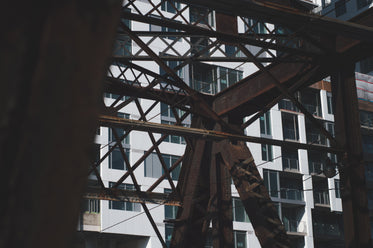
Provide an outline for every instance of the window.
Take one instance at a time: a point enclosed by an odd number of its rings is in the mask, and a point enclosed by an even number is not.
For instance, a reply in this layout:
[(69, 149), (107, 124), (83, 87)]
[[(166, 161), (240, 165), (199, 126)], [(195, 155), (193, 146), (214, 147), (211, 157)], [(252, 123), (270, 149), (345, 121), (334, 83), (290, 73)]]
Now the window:
[[(327, 145), (327, 141), (326, 137), (322, 134), (319, 128), (315, 127), (315, 125), (308, 119), (306, 119), (306, 131), (307, 143), (312, 144), (314, 144)], [(327, 122), (322, 124), (327, 128), (328, 128)], [(335, 129), (331, 129), (332, 132)], [(331, 126), (330, 128), (332, 128)], [(332, 126), (332, 123), (331, 124)]]
[(162, 166), (157, 154), (156, 153), (152, 153), (145, 159), (144, 166), (145, 167), (144, 176), (147, 177), (158, 178), (162, 176), (163, 172)]
[(216, 92), (216, 82), (217, 74), (216, 67), (212, 65), (208, 64), (200, 63), (196, 63), (192, 65), (191, 75), (192, 83), (193, 90), (194, 89), (200, 92), (210, 94), (215, 94)]
[(240, 80), (242, 79), (243, 75), (242, 71), (232, 69), (218, 66), (216, 69), (217, 73), (217, 78), (218, 82), (216, 92), (214, 93), (217, 93), (234, 84)]
[(274, 197), (278, 197), (279, 187), (279, 175), (277, 171), (275, 171), (264, 169), (263, 172), (264, 185), (266, 186), (269, 192), (270, 196)]
[(270, 113), (269, 111), (265, 113), (260, 117), (260, 128), (261, 134), (270, 135), (271, 135), (271, 122)]
[(166, 1), (162, 0), (161, 3), (161, 9), (162, 11), (166, 11), (172, 13), (176, 13), (176, 10), (180, 10), (180, 2), (179, 2), (172, 0), (168, 0)]
[(290, 111), (299, 112), (298, 108), (294, 105), (292, 101), (288, 99), (283, 99), (279, 101), (279, 109), (289, 110)]
[(204, 37), (199, 37), (193, 36), (190, 38), (191, 46), (191, 55), (195, 55), (203, 50), (205, 51), (201, 54), (207, 56), (209, 52), (206, 48), (207, 47), (209, 42), (208, 38)]
[(234, 242), (235, 248), (245, 248), (247, 247), (246, 240), (246, 232), (242, 231), (234, 231)]
[(299, 140), (298, 118), (298, 116), (296, 115), (282, 112), (282, 118), (283, 132), (283, 136), (286, 141), (286, 139), (293, 140)]
[[(124, 129), (120, 128), (114, 128), (116, 133), (117, 134), (119, 139), (122, 140), (123, 139), (122, 145), (125, 146), (130, 144), (130, 137), (128, 134), (124, 139), (123, 138), (126, 134), (126, 132)], [(114, 142), (115, 144), (117, 140), (116, 139), (113, 131), (112, 128), (109, 128), (109, 143)], [(129, 114), (121, 113), (117, 113), (117, 117), (125, 119), (129, 119)]]
[[(109, 158), (109, 167), (110, 169), (125, 170), (126, 168), (124, 159), (120, 151), (119, 147), (117, 147), (110, 153)], [(130, 157), (129, 150), (128, 148), (124, 148), (125, 155), (126, 155), (128, 159), (128, 161)]]
[[(173, 69), (179, 65), (180, 63), (180, 61), (166, 61), (166, 65), (172, 69)], [(176, 72), (178, 76), (182, 79), (184, 78), (184, 73), (182, 68), (176, 71)], [(162, 69), (164, 68), (160, 67), (160, 75), (162, 76), (166, 74), (166, 72)]]
[[(373, 70), (373, 57), (371, 57), (364, 59), (359, 62), (360, 66), (360, 68), (359, 72), (366, 74), (367, 74)], [(368, 1), (371, 2), (371, 0)]]
[(283, 148), (282, 151), (282, 157), (283, 169), (286, 170), (292, 170), (299, 171), (299, 167), (298, 154), (297, 150), (291, 150)]
[(205, 93), (211, 94), (215, 94), (234, 84), (239, 81), (243, 78), (243, 72), (239, 70), (232, 69), (224, 67), (217, 66), (201, 63), (197, 63), (193, 65), (191, 76), (193, 83), (193, 88), (198, 91)]
[[(162, 154), (162, 156), (165, 162), (167, 168), (169, 169), (180, 157), (178, 156)], [(178, 180), (180, 172), (181, 167), (181, 163), (171, 172), (171, 176), (172, 180)]]
[(301, 101), (304, 107), (313, 115), (321, 117), (322, 116), (321, 103), (320, 96), (320, 92), (321, 91), (308, 88), (305, 89), (305, 90), (301, 92)]
[[(144, 168), (145, 168), (144, 175), (146, 177), (158, 178), (162, 176), (164, 172), (160, 161), (157, 154), (156, 153), (152, 153), (145, 159), (145, 163)], [(170, 155), (162, 154), (162, 157), (165, 163), (167, 168), (169, 168), (181, 157)], [(174, 180), (178, 180), (179, 174), (180, 174), (181, 162), (171, 173), (171, 178)]]
[[(109, 201), (109, 209), (121, 210), (128, 211), (140, 212), (141, 210), (141, 205), (140, 203), (136, 203), (119, 201)], [(135, 189), (134, 185), (128, 184), (120, 184), (118, 187), (118, 189), (131, 190), (135, 190)], [(113, 182), (109, 182), (109, 187), (112, 187), (115, 183)]]
[(373, 112), (361, 111), (360, 112), (360, 123), (362, 126), (369, 127), (373, 127)]
[[(179, 32), (178, 30), (173, 28), (162, 26), (162, 31), (165, 32)], [(182, 41), (182, 39), (176, 36), (168, 36), (167, 38), (172, 40), (181, 41)], [(180, 23), (182, 22), (177, 22)], [(169, 62), (171, 62), (170, 60)]]
[(190, 14), (190, 22), (193, 23), (203, 24), (205, 25), (214, 26), (214, 17), (213, 12), (206, 8), (194, 6), (190, 6), (189, 10)]
[(127, 56), (131, 54), (132, 44), (131, 45), (131, 40), (127, 35), (117, 34), (116, 39), (114, 45), (114, 50), (113, 55), (116, 56)]
[(225, 53), (230, 57), (243, 57), (243, 55), (241, 51), (242, 50), (239, 50), (236, 46), (226, 45), (225, 46)]
[(334, 182), (335, 180), (335, 197), (337, 198), (341, 198), (340, 185), (340, 180), (335, 179)]
[(346, 1), (344, 0), (340, 0), (336, 2), (335, 3), (335, 9), (336, 17), (338, 17), (346, 13)]
[(332, 98), (332, 94), (328, 93), (327, 94), (327, 104), (328, 114), (334, 114), (333, 107)]
[(100, 200), (92, 199), (84, 199), (84, 212), (89, 213), (100, 213)]
[[(161, 123), (164, 124), (173, 125), (176, 123), (176, 119), (172, 110), (169, 105), (166, 104), (161, 102), (160, 106), (161, 108)], [(175, 135), (168, 135), (166, 139), (163, 141), (179, 144), (184, 144), (186, 143), (184, 137), (179, 136)], [(183, 120), (183, 126), (190, 126), (190, 118), (189, 116)], [(185, 112), (179, 109), (175, 109), (178, 114), (180, 118)]]
[(261, 145), (262, 149), (262, 160), (265, 161), (272, 161), (273, 159), (273, 157), (272, 146), (267, 144), (263, 144)]
[(262, 34), (266, 34), (267, 32), (266, 28), (264, 23), (257, 20), (251, 19), (247, 19), (247, 22), (245, 26), (245, 32), (248, 33)]
[(240, 198), (234, 197), (232, 197), (233, 216), (233, 220), (239, 222), (250, 222), (250, 221), (247, 215), (244, 207), (242, 202)]
[[(164, 207), (165, 213), (165, 219), (176, 219), (178, 208), (177, 206), (171, 206), (165, 205), (165, 209)], [(172, 192), (172, 190), (168, 189), (166, 189), (165, 188), (164, 193), (168, 193), (168, 194)]]
[(166, 224), (165, 227), (165, 242), (167, 247), (170, 247), (172, 237), (173, 229), (173, 225), (171, 224)]
[(365, 153), (367, 153), (372, 154), (373, 152), (373, 136), (363, 135), (362, 135), (363, 151)]

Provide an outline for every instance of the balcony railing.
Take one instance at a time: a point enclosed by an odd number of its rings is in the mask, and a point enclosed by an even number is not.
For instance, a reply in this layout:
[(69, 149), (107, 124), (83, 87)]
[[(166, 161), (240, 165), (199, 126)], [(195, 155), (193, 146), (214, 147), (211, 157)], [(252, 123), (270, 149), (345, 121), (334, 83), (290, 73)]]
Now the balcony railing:
[(290, 128), (284, 127), (283, 129), (283, 133), (284, 139), (295, 140), (299, 140), (299, 136), (298, 135), (297, 130), (293, 129), (295, 128)]
[(303, 105), (308, 111), (309, 112), (314, 115), (317, 116), (321, 117), (322, 116), (321, 113), (321, 108), (319, 106), (310, 104), (303, 104)]
[(341, 236), (342, 234), (340, 229), (338, 225), (336, 224), (330, 224), (324, 223), (314, 222), (314, 231), (316, 235), (323, 236)]
[(299, 163), (298, 159), (290, 158), (283, 157), (282, 159), (283, 165), (283, 169), (286, 170), (294, 170), (299, 171)]
[(283, 99), (279, 101), (279, 108), (282, 109), (298, 112), (299, 112), (298, 108), (294, 106), (294, 105), (291, 101), (286, 99)]
[(295, 189), (281, 188), (281, 198), (284, 199), (294, 200), (303, 201), (303, 191), (301, 190)]
[(309, 164), (309, 170), (311, 174), (319, 174), (323, 173), (323, 172), (325, 168), (325, 164), (320, 162), (314, 162), (310, 161)]
[(330, 204), (329, 197), (329, 193), (326, 191), (314, 191), (314, 200), (315, 204), (329, 205)]
[(306, 223), (304, 221), (290, 220), (292, 219), (283, 218), (283, 222), (285, 229), (287, 232), (302, 233), (306, 233), (307, 231), (306, 227)]
[(317, 144), (326, 145), (326, 139), (322, 134), (310, 131), (308, 131), (306, 135), (307, 135), (307, 141), (308, 143)]
[(86, 199), (84, 203), (84, 209), (86, 213), (100, 213), (100, 200), (92, 199)]
[(193, 80), (193, 83), (194, 89), (200, 92), (206, 93), (209, 94), (215, 94), (216, 92), (216, 85), (215, 83), (211, 83), (198, 80)]

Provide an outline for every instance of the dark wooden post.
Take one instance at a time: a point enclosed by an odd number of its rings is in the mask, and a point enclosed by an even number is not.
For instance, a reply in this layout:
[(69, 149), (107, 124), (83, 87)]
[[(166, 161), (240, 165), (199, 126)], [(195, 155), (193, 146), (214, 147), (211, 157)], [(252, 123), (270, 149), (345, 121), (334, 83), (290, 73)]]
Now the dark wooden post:
[(96, 129), (99, 110), (99, 102), (102, 97), (102, 80), (105, 74), (106, 62), (112, 51), (113, 41), (120, 12), (121, 1), (80, 0), (76, 1), (50, 1), (29, 1), (9, 2), (1, 7), (0, 72), (1, 79), (0, 88), (0, 189), (2, 200), (0, 206), (0, 247), (58, 248), (67, 247), (77, 226), (80, 200), (85, 187), (91, 151)]
[(331, 77), (332, 81), (332, 88), (335, 113), (335, 133), (338, 144), (345, 150), (345, 154), (338, 157), (342, 164), (340, 171), (341, 182), (344, 228), (346, 247), (360, 248), (371, 247), (370, 235), (369, 214), (367, 200), (365, 177), (365, 170), (363, 160), (362, 138), (361, 138), (359, 113), (354, 70), (356, 66), (351, 63), (347, 63), (340, 66), (337, 72)]

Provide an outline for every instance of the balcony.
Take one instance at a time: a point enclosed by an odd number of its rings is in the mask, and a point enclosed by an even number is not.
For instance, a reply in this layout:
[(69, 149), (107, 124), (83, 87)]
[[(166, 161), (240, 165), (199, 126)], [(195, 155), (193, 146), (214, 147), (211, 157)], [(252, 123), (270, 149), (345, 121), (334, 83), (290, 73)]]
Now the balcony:
[(293, 158), (289, 158), (283, 157), (282, 160), (283, 166), (283, 170), (298, 171), (299, 173), (299, 163), (298, 159)]
[(329, 195), (328, 191), (314, 191), (314, 202), (315, 204), (326, 205), (330, 205)]
[(326, 140), (325, 136), (318, 132), (312, 130), (308, 130), (306, 135), (307, 137), (307, 143), (315, 144), (326, 145)]
[(193, 80), (193, 85), (194, 89), (200, 92), (204, 93), (211, 94), (211, 95), (216, 94), (216, 85), (215, 83), (211, 83), (198, 80)]
[(310, 174), (312, 174), (319, 175), (323, 173), (325, 168), (325, 164), (320, 162), (316, 162), (310, 161), (309, 164), (309, 170)]
[(283, 135), (285, 140), (294, 140), (298, 141), (299, 140), (299, 136), (297, 130), (296, 130), (292, 128), (283, 127)]
[(338, 225), (338, 224), (323, 223), (317, 222), (313, 222), (314, 230), (315, 235), (320, 236), (332, 236), (337, 237), (342, 235), (342, 233)]
[(286, 99), (283, 99), (279, 101), (279, 109), (283, 109), (292, 111), (297, 112), (299, 112), (298, 108), (294, 106), (294, 105), (290, 100)]
[(300, 201), (302, 201), (304, 200), (303, 196), (303, 192), (302, 190), (294, 189), (284, 188), (282, 188), (280, 189), (281, 193), (281, 198), (284, 199)]
[(285, 218), (283, 218), (283, 223), (286, 231), (292, 233), (307, 233), (306, 223), (303, 221), (294, 220)]
[(321, 113), (321, 107), (316, 105), (310, 104), (303, 104), (303, 106), (307, 109), (308, 113), (309, 111), (312, 115), (320, 117), (322, 116)]

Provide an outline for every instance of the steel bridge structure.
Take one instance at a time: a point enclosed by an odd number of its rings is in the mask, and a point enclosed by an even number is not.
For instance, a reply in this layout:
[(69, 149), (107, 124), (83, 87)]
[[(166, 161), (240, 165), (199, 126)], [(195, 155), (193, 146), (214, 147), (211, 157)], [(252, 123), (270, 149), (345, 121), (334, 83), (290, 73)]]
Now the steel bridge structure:
[[(174, 225), (171, 247), (202, 247), (211, 221), (214, 247), (232, 247), (233, 237), (231, 183), (232, 178), (262, 247), (290, 247), (289, 239), (256, 166), (251, 153), (245, 142), (249, 142), (335, 153), (341, 162), (339, 166), (343, 188), (343, 214), (347, 247), (369, 247), (370, 241), (369, 221), (364, 183), (364, 166), (362, 162), (362, 148), (354, 72), (356, 62), (373, 55), (373, 12), (369, 10), (348, 22), (341, 21), (308, 12), (301, 8), (301, 1), (211, 0), (181, 0), (182, 7), (166, 17), (162, 14), (160, 1), (145, 0), (151, 8), (145, 10), (139, 7), (144, 0), (129, 0), (122, 3), (98, 3), (92, 0), (92, 7), (82, 12), (83, 6), (91, 3), (66, 4), (64, 13), (55, 6), (49, 6), (56, 17), (46, 14), (45, 9), (40, 9), (43, 17), (25, 26), (17, 26), (20, 30), (26, 27), (39, 33), (28, 40), (37, 48), (40, 44), (49, 48), (38, 48), (32, 61), (37, 61), (30, 84), (37, 89), (29, 99), (42, 99), (48, 92), (46, 82), (64, 69), (69, 77), (58, 76), (56, 80), (62, 84), (69, 81), (69, 89), (90, 93), (81, 100), (71, 102), (71, 115), (65, 120), (51, 118), (42, 125), (74, 130), (73, 123), (81, 128), (89, 127), (90, 134), (79, 134), (75, 146), (63, 151), (77, 157), (75, 150), (92, 140), (96, 116), (100, 125), (111, 128), (117, 142), (88, 171), (96, 175), (99, 187), (84, 188), (84, 181), (77, 183), (79, 190), (73, 195), (74, 187), (70, 186), (58, 193), (64, 199), (76, 203), (83, 192), (85, 198), (140, 202), (161, 243), (166, 245), (146, 204), (151, 203), (180, 206)], [(330, 142), (330, 147), (246, 136), (244, 130), (283, 98), (289, 99)], [(200, 62), (211, 62), (249, 64), (256, 68), (255, 72), (216, 94), (206, 94), (192, 87), (178, 75), (177, 70)], [(294, 93), (330, 75), (335, 109), (335, 137), (295, 98)], [(119, 149), (127, 166), (122, 176), (112, 187), (105, 187), (97, 168), (115, 148)], [(157, 153), (165, 173), (145, 191), (141, 191), (134, 172), (151, 153)], [(146, 132), (153, 145), (134, 163), (130, 163), (121, 141), (132, 131)], [(169, 134), (183, 136), (186, 142), (185, 154), (168, 169), (159, 148)], [(151, 113), (161, 102), (169, 105), (176, 119), (175, 125), (153, 123)], [(126, 50), (124, 54), (111, 56), (107, 74), (103, 70), (115, 32), (124, 37), (121, 44), (126, 48), (126, 43), (136, 44), (136, 49)], [(78, 115), (97, 103), (103, 77), (104, 92), (118, 95), (117, 99), (109, 106), (102, 105), (82, 116)], [(40, 117), (53, 110), (43, 110), (47, 103), (42, 100), (29, 100), (28, 116), (35, 114)], [(139, 119), (126, 119), (117, 117), (117, 111), (134, 102), (140, 115)], [(147, 31), (131, 28), (126, 20), (162, 27), (161, 31)], [(62, 106), (68, 94), (62, 96), (63, 86), (59, 86), (58, 91), (50, 90), (55, 103)], [(61, 165), (73, 161), (63, 158), (57, 171), (69, 181), (76, 177)], [(48, 73), (56, 55), (61, 58), (65, 48), (70, 59), (60, 60), (60, 69)], [(153, 192), (164, 179), (169, 182), (172, 192), (167, 194)], [(186, 15), (193, 6), (204, 10), (192, 23)], [(129, 177), (137, 190), (122, 190), (117, 187)], [(155, 72), (145, 67), (143, 61), (155, 62), (165, 73)], [(177, 185), (172, 180), (171, 173), (182, 161), (182, 166)], [(191, 46), (185, 51), (176, 50), (175, 45), (179, 39)], [(17, 117), (11, 123), (23, 130), (29, 130), (36, 125), (17, 124)], [(213, 12), (217, 24), (213, 27), (205, 20)], [(266, 33), (255, 33), (255, 27), (259, 22), (266, 28)], [(153, 104), (146, 108), (140, 104), (139, 99), (153, 100)], [(155, 53), (153, 49), (160, 41), (165, 47), (161, 53)], [(187, 116), (192, 116), (191, 127), (186, 127), (181, 124)], [(223, 48), (224, 44), (232, 46), (236, 52), (228, 55)], [(79, 73), (71, 69), (71, 62), (81, 65)], [(245, 32), (238, 31), (237, 20), (245, 24)], [(23, 193), (15, 186), (9, 186), (12, 194)], [(72, 217), (77, 217), (77, 204), (71, 207)], [(57, 45), (61, 52), (51, 53), (50, 46)], [(126, 129), (126, 135), (121, 136), (116, 132), (117, 128)], [(66, 25), (59, 19), (64, 17), (65, 12), (70, 19)], [(45, 31), (48, 27), (59, 32), (54, 36)], [(18, 76), (7, 76), (10, 81), (21, 82)], [(53, 155), (53, 143), (44, 150)], [(169, 67), (170, 61), (179, 61), (175, 68)], [(38, 138), (45, 141), (52, 138), (39, 134)], [(44, 183), (53, 185), (57, 175)], [(17, 182), (27, 175), (20, 177), (13, 170)], [(86, 43), (91, 42), (83, 51), (78, 50)], [(79, 43), (75, 45), (68, 40), (72, 37)], [(45, 23), (38, 30), (36, 23)], [(78, 171), (83, 176), (86, 167)], [(35, 198), (46, 199), (36, 193)], [(15, 41), (21, 40), (13, 33)], [(32, 123), (32, 119), (20, 123)], [(34, 180), (42, 179), (35, 174)], [(19, 146), (10, 142), (12, 148)], [(206, 41), (206, 46), (197, 46)], [(253, 52), (251, 46), (259, 48)], [(57, 185), (50, 190), (58, 190)]]

